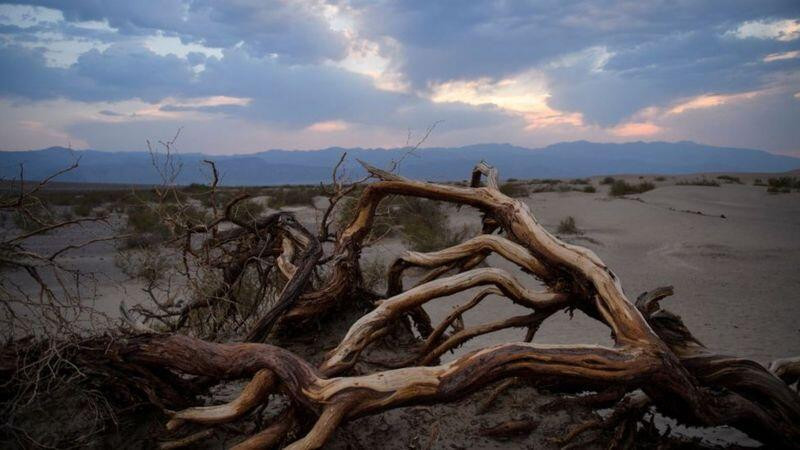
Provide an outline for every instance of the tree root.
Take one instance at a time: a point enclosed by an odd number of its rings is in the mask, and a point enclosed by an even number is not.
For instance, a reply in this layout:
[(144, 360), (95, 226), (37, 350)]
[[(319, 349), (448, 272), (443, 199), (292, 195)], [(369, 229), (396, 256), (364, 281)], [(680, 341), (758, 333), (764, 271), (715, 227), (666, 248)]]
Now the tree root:
[(481, 402), (477, 409), (477, 414), (482, 414), (488, 411), (495, 400), (503, 393), (518, 382), (518, 378), (509, 378), (501, 383), (494, 389), (492, 391), (488, 397)]
[(484, 436), (495, 437), (508, 437), (518, 435), (526, 435), (538, 427), (539, 421), (528, 419), (512, 419), (493, 426), (481, 429), (479, 433)]
[[(614, 409), (611, 415), (604, 419), (588, 421), (575, 427), (562, 438), (555, 440), (564, 448), (578, 436), (588, 430), (601, 428), (614, 430), (612, 441), (608, 444), (608, 448), (628, 448), (632, 445), (636, 430), (637, 424), (651, 405), (650, 399), (644, 394), (640, 392), (635, 392), (623, 398)], [(587, 445), (584, 441), (580, 446)]]

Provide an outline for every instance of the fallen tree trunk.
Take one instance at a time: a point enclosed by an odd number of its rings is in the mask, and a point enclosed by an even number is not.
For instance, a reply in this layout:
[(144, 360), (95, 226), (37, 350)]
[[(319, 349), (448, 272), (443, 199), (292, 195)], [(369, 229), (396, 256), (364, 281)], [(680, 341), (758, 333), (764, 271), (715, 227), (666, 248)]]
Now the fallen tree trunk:
[[(800, 397), (779, 378), (754, 362), (709, 353), (689, 332), (679, 318), (661, 309), (658, 302), (672, 292), (662, 288), (639, 297), (635, 305), (625, 296), (619, 278), (590, 250), (560, 241), (538, 223), (526, 204), (499, 191), (496, 171), (482, 162), (475, 168), (469, 188), (411, 180), (365, 165), (376, 181), (363, 188), (354, 219), (336, 235), (332, 254), (324, 258), (320, 242), (303, 228), (277, 220), (271, 224), (280, 227), (280, 242), (273, 242), (275, 264), (288, 281), (273, 308), (260, 317), (242, 342), (216, 343), (181, 334), (137, 334), (108, 344), (109, 356), (130, 366), (197, 376), (207, 380), (251, 379), (238, 398), (228, 404), (171, 412), (168, 427), (173, 430), (188, 422), (207, 425), (234, 422), (266, 402), (271, 393), (282, 392), (290, 398), (290, 406), (273, 422), (238, 445), (240, 449), (282, 444), (293, 427), (302, 435), (290, 448), (319, 448), (342, 422), (406, 405), (453, 401), (497, 381), (515, 379), (558, 392), (593, 391), (612, 393), (619, 412), (607, 421), (597, 421), (581, 427), (616, 426), (615, 442), (631, 442), (642, 413), (650, 407), (685, 424), (696, 426), (731, 425), (770, 446), (796, 448), (800, 439)], [(407, 252), (391, 265), (385, 299), (364, 290), (358, 260), (380, 201), (390, 195), (419, 197), (478, 208), (483, 215), (483, 234), (444, 250), (429, 253)], [(317, 319), (363, 295), (369, 297), (371, 310), (349, 324), (348, 331), (317, 366), (281, 347), (262, 343), (276, 324), (285, 329)], [(557, 346), (531, 343), (538, 326), (556, 311), (578, 309), (611, 328), (613, 347), (590, 345)], [(365, 351), (385, 340), (408, 315), (416, 318), (420, 338), (410, 355), (388, 364), (393, 369), (363, 374), (354, 369)], [(466, 327), (462, 314), (490, 295), (502, 296), (530, 310), (527, 314)], [(524, 341), (490, 346), (439, 364), (440, 355), (480, 335), (510, 327), (528, 328)], [(423, 313), (425, 303), (476, 287), (486, 288), (434, 327)], [(539, 292), (525, 287), (509, 271), (492, 268), (474, 268), (494, 251), (543, 284)], [(402, 277), (408, 267), (423, 267), (430, 270), (418, 285), (404, 291)], [(259, 222), (238, 224), (240, 229), (214, 234), (217, 241), (259, 232)], [(494, 435), (531, 429), (532, 420), (491, 430)], [(326, 279), (315, 285), (311, 277), (324, 262), (330, 261)], [(788, 381), (793, 380), (793, 363), (782, 363), (775, 370)]]
[[(565, 389), (600, 389), (623, 386), (628, 391), (642, 389), (660, 411), (683, 422), (703, 426), (726, 424), (734, 425), (758, 439), (778, 446), (793, 446), (798, 436), (797, 396), (787, 396), (788, 388), (771, 387), (760, 392), (784, 403), (778, 415), (727, 386), (728, 392), (719, 393), (720, 378), (700, 369), (710, 367), (708, 361), (703, 365), (667, 344), (673, 343), (655, 332), (642, 313), (624, 296), (618, 278), (589, 250), (561, 242), (537, 224), (525, 204), (500, 194), (493, 171), (482, 165), (475, 173), (489, 173), (488, 186), (465, 188), (429, 184), (405, 179), (367, 166), (380, 181), (366, 187), (359, 202), (358, 215), (338, 238), (354, 247), (368, 229), (378, 203), (387, 195), (409, 195), (475, 206), (490, 216), (509, 237), (509, 242), (493, 237), (481, 237), (456, 247), (431, 254), (409, 254), (398, 260), (390, 274), (390, 286), (402, 290), (399, 280), (405, 267), (416, 265), (435, 268), (481, 254), (487, 250), (497, 251), (543, 281), (552, 293), (530, 293), (520, 288), (512, 278), (492, 269), (480, 269), (442, 280), (432, 280), (381, 302), (375, 310), (359, 319), (320, 367), (321, 372), (282, 353), (273, 363), (250, 355), (245, 360), (261, 362), (252, 371), (268, 368), (276, 373), (296, 403), (314, 411), (320, 418), (307, 435), (293, 446), (309, 449), (323, 444), (340, 421), (400, 405), (418, 402), (443, 401), (466, 394), (494, 380), (518, 375), (528, 381)], [(342, 373), (352, 367), (362, 349), (387, 333), (386, 326), (427, 301), (485, 283), (493, 284), (505, 296), (542, 313), (569, 306), (581, 308), (611, 328), (617, 348), (583, 347), (543, 347), (532, 344), (509, 344), (478, 351), (442, 366), (402, 368), (364, 376), (327, 379), (323, 373)], [(496, 328), (532, 319), (516, 319), (458, 332), (443, 342), (442, 346)], [(429, 342), (421, 361), (432, 361), (440, 352)], [(256, 353), (275, 353), (274, 349), (262, 348)], [(438, 342), (442, 331), (430, 341)]]

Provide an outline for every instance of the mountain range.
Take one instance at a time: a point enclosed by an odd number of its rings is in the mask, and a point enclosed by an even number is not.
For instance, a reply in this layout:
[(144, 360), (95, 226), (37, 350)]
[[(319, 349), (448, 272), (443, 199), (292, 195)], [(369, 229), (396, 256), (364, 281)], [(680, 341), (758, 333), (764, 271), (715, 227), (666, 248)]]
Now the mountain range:
[[(717, 147), (690, 142), (656, 142), (600, 143), (578, 141), (554, 144), (543, 148), (531, 149), (505, 144), (482, 144), (459, 147), (418, 149), (409, 154), (407, 148), (375, 149), (333, 147), (319, 150), (298, 151), (272, 150), (243, 155), (207, 155), (199, 153), (180, 153), (175, 157), (182, 170), (175, 180), (178, 184), (207, 183), (210, 179), (210, 172), (202, 160), (209, 159), (216, 161), (222, 185), (260, 185), (309, 184), (330, 181), (331, 171), (343, 153), (347, 151), (348, 157), (343, 167), (353, 179), (363, 174), (356, 158), (384, 168), (403, 158), (398, 171), (402, 176), (435, 181), (449, 181), (466, 179), (476, 162), (484, 160), (498, 168), (503, 178), (559, 178), (630, 173), (669, 174), (707, 172), (783, 172), (800, 168), (800, 158), (773, 154), (761, 150)], [(24, 151), (0, 151), (0, 177), (5, 180), (19, 178), (19, 167), (23, 164), (25, 180), (40, 180), (72, 164), (79, 157), (79, 167), (58, 177), (57, 181), (76, 182), (141, 184), (157, 184), (162, 178), (154, 167), (149, 152), (76, 151), (61, 147), (52, 147), (47, 149)]]

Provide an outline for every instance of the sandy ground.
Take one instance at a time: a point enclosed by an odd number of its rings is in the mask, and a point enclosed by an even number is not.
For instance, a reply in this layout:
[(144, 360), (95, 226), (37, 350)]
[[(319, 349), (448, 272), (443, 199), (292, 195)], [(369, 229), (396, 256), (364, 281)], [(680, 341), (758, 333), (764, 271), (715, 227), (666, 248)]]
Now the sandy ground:
[[(596, 176), (592, 181), (599, 191), (594, 194), (575, 192), (534, 194), (525, 199), (535, 217), (553, 233), (561, 219), (572, 215), (583, 232), (582, 236), (561, 236), (568, 241), (585, 246), (596, 252), (619, 277), (630, 300), (640, 293), (662, 285), (674, 285), (676, 296), (665, 301), (666, 307), (682, 316), (690, 330), (712, 350), (747, 357), (766, 364), (772, 359), (800, 355), (800, 193), (769, 195), (764, 187), (752, 186), (752, 180), (760, 175), (739, 175), (746, 184), (724, 184), (719, 187), (675, 186), (676, 179), (692, 179), (696, 176), (668, 177), (653, 191), (624, 198), (610, 198)], [(65, 260), (84, 270), (99, 272), (96, 305), (102, 310), (114, 315), (122, 298), (130, 305), (145, 298), (140, 285), (127, 279), (113, 264), (114, 245), (106, 243), (72, 252)], [(577, 313), (574, 318), (562, 313), (544, 323), (534, 341), (544, 343), (612, 343), (607, 328)], [(468, 325), (526, 312), (503, 298), (489, 298), (463, 318)], [(91, 226), (37, 238), (33, 249), (45, 252), (67, 242), (76, 242), (89, 236), (107, 234), (107, 230)], [(445, 359), (488, 344), (519, 340), (525, 335), (522, 329), (501, 331), (472, 341)], [(475, 290), (431, 302), (425, 307), (435, 321), (444, 317), (457, 305), (469, 299)], [(364, 259), (382, 258), (388, 262), (404, 248), (398, 239), (389, 239), (364, 252)], [(383, 433), (392, 431), (391, 418), (406, 414), (408, 421), (422, 414), (409, 407), (378, 418), (363, 419)], [(453, 226), (479, 223), (476, 210), (448, 208)], [(522, 283), (535, 287), (537, 282), (494, 255), (488, 259), (490, 265), (513, 270)], [(733, 441), (746, 444), (748, 440), (726, 429), (706, 435), (710, 442)], [(308, 207), (294, 208), (300, 221), (313, 228), (321, 212)], [(497, 447), (496, 442), (473, 442), (476, 447)], [(437, 442), (447, 442), (447, 432), (436, 432)], [(523, 447), (538, 444), (535, 440), (516, 443)], [(629, 176), (630, 181), (639, 181), (640, 176)], [(424, 433), (434, 435), (429, 426)]]

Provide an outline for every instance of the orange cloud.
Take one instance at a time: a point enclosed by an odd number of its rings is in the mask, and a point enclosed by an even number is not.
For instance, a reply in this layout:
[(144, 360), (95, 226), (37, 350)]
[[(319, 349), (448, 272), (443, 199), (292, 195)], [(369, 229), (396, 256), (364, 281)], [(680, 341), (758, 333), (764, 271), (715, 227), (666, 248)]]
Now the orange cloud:
[(611, 129), (611, 131), (614, 135), (622, 137), (649, 136), (659, 133), (664, 130), (655, 124), (647, 122), (631, 122), (629, 123), (621, 124)]
[(762, 91), (752, 91), (736, 94), (709, 94), (701, 95), (679, 103), (667, 110), (667, 114), (681, 114), (689, 110), (696, 109), (701, 109), (719, 106), (733, 101), (751, 99), (759, 95)]

